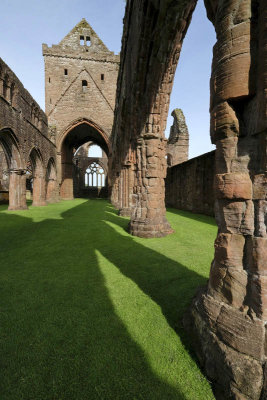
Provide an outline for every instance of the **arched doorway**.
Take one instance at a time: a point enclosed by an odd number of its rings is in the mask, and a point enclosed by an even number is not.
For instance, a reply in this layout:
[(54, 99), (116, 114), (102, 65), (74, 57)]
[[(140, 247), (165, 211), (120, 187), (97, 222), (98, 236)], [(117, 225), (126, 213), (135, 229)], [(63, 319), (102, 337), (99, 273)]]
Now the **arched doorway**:
[(6, 193), (6, 200), (9, 200), (9, 210), (18, 210), (27, 209), (26, 200), (26, 171), (23, 167), (20, 153), (18, 141), (15, 135), (12, 130), (8, 128), (3, 128), (0, 132), (1, 166), (0, 164), (1, 175), (1, 185), (0, 190)]
[[(59, 145), (60, 152), (58, 161), (61, 168), (61, 176), (60, 195), (62, 199), (73, 199), (74, 195), (82, 196), (76, 192), (76, 189), (74, 194), (74, 179), (78, 179), (77, 175), (80, 175), (79, 166), (76, 155), (79, 151), (77, 152), (83, 145), (88, 144), (88, 148), (94, 144), (98, 145), (103, 151), (103, 152), (108, 158), (110, 154), (110, 145), (108, 137), (102, 129), (91, 121), (84, 119), (80, 119), (74, 122), (63, 132)], [(83, 186), (86, 187), (84, 175), (83, 178)], [(88, 157), (88, 153), (85, 152), (84, 157)], [(89, 163), (88, 161), (86, 168), (88, 167)], [(81, 174), (85, 175), (85, 171)], [(86, 195), (86, 190), (83, 194)]]

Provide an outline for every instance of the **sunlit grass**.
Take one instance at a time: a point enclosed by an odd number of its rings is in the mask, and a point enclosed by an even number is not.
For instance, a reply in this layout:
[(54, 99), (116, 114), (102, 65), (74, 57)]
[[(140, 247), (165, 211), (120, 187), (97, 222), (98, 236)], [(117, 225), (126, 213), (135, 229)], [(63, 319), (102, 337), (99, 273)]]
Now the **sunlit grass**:
[(182, 328), (181, 319), (198, 286), (206, 283), (213, 254), (213, 244), (216, 228), (212, 218), (171, 210), (167, 216), (175, 230), (174, 234), (161, 239), (141, 239), (130, 236), (126, 231), (128, 219), (119, 217), (108, 202), (101, 200), (87, 200), (78, 199), (38, 208), (31, 207), (28, 211), (8, 212), (4, 206), (0, 207), (1, 308), (0, 313), (1, 379), (0, 400), (87, 400), (102, 399), (139, 400), (214, 399), (210, 387), (188, 351), (189, 342)]

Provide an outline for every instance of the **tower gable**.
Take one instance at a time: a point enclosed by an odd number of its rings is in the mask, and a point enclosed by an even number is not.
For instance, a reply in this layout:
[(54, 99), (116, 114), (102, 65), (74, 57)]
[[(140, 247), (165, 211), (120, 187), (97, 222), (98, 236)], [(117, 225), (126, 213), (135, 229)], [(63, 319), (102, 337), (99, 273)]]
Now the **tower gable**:
[(108, 52), (110, 51), (108, 49), (87, 21), (83, 18), (61, 41), (58, 45), (67, 50), (69, 46), (73, 50), (79, 50), (83, 52), (91, 50), (95, 51)]
[(53, 56), (59, 56), (80, 57), (89, 59), (104, 60), (112, 62), (119, 62), (119, 56), (110, 51), (93, 29), (87, 21), (83, 18), (60, 42), (59, 44), (49, 47), (47, 44), (43, 44), (43, 55), (46, 56), (52, 55)]

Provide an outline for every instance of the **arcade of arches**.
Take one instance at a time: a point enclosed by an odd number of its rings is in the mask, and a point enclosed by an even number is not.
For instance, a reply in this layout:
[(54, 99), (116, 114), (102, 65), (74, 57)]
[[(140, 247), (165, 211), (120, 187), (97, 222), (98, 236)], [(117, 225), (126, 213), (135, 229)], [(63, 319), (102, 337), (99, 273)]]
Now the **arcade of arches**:
[[(76, 69), (75, 73), (64, 78), (64, 88), (60, 87), (61, 77), (53, 77), (49, 59), (61, 66), (63, 47), (43, 48), (46, 59), (46, 95), (47, 115), (41, 110), (6, 64), (0, 59), (0, 128), (1, 194), (3, 198), (9, 190), (9, 210), (26, 209), (26, 180), (28, 190), (32, 192), (33, 205), (42, 206), (49, 202), (73, 198), (73, 194), (87, 196), (89, 188), (97, 188), (97, 196), (111, 194), (111, 201), (119, 209), (121, 214), (130, 216), (129, 232), (140, 237), (159, 237), (169, 234), (172, 230), (165, 216), (166, 139), (164, 133), (174, 75), (185, 35), (197, 0), (186, 0), (182, 2), (167, 0), (127, 0), (120, 65), (118, 58), (105, 47), (87, 23), (78, 24), (61, 43), (76, 43), (77, 65), (71, 64), (67, 70)], [(193, 339), (198, 357), (209, 379), (213, 381), (217, 398), (229, 399), (262, 400), (267, 398), (267, 336), (266, 332), (267, 312), (267, 174), (267, 11), (265, 0), (205, 0), (208, 18), (213, 22), (217, 37), (214, 53), (211, 80), (211, 140), (216, 145), (214, 194), (215, 198), (215, 215), (218, 226), (214, 258), (207, 287), (197, 294), (183, 323)], [(103, 151), (102, 157), (88, 159), (88, 149), (93, 143), (99, 145)], [(79, 50), (81, 34), (92, 38), (89, 52), (83, 48)], [(99, 68), (92, 66), (94, 56)]]

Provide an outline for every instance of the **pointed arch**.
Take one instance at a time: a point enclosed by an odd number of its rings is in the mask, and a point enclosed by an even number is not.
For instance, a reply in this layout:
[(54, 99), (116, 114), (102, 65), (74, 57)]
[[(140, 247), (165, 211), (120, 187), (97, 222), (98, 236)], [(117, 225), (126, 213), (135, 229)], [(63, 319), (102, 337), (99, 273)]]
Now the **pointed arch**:
[(8, 167), (10, 169), (19, 169), (24, 168), (19, 147), (19, 142), (16, 135), (15, 134), (12, 129), (4, 127), (0, 130), (0, 143), (2, 146), (6, 156)]
[[(21, 153), (18, 140), (15, 134), (12, 129), (5, 127), (0, 130), (0, 143), (2, 148), (5, 155), (7, 170), (5, 171), (1, 170), (1, 176), (5, 175), (8, 179), (8, 184), (9, 210), (16, 210), (27, 209), (26, 200), (26, 172), (25, 167), (22, 160)], [(1, 165), (0, 168), (4, 168)]]
[[(108, 136), (102, 127), (97, 124), (88, 118), (81, 117), (79, 118), (74, 120), (59, 134), (59, 138), (58, 147), (60, 150), (64, 141), (70, 132), (74, 129), (80, 126), (85, 125), (86, 125), (94, 129), (99, 135), (99, 142), (100, 147), (104, 147), (105, 152), (109, 156), (111, 153), (111, 144)], [(88, 141), (87, 139), (84, 143)]]

